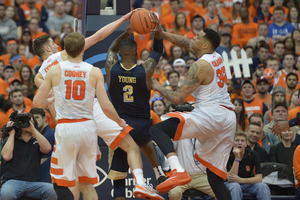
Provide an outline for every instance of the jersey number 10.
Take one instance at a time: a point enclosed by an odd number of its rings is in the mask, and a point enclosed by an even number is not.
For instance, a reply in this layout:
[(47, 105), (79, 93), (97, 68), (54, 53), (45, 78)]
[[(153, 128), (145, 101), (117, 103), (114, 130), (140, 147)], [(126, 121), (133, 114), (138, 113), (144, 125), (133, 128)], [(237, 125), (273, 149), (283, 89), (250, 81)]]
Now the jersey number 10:
[(74, 100), (83, 100), (85, 96), (85, 82), (81, 80), (77, 80), (73, 82), (73, 84), (72, 85), (72, 80), (67, 80), (65, 81), (66, 87), (66, 99), (71, 99), (71, 95)]

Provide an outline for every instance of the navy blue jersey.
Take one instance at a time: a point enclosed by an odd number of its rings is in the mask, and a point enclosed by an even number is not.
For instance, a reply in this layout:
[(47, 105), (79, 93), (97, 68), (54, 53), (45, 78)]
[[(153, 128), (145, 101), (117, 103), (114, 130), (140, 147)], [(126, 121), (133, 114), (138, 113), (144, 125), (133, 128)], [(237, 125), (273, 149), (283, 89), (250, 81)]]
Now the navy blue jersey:
[(125, 69), (119, 61), (112, 67), (111, 71), (110, 82), (110, 86), (109, 90), (112, 102), (116, 110), (119, 115), (126, 115), (137, 118), (150, 118), (150, 105), (149, 107), (150, 90), (148, 90), (146, 82), (146, 71), (142, 65), (136, 65), (129, 69)]

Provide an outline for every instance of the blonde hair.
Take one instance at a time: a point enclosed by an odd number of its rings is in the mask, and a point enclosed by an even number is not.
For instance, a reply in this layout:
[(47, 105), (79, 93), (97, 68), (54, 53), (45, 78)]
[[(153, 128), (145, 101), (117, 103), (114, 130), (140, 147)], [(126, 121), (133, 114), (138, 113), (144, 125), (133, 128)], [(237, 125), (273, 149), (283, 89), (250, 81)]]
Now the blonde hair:
[[(296, 133), (298, 129), (296, 127), (292, 127), (289, 129), (291, 129), (293, 133), (293, 137), (291, 142), (293, 142), (295, 139), (297, 133)], [(278, 141), (281, 142), (282, 142), (282, 131), (278, 136)]]

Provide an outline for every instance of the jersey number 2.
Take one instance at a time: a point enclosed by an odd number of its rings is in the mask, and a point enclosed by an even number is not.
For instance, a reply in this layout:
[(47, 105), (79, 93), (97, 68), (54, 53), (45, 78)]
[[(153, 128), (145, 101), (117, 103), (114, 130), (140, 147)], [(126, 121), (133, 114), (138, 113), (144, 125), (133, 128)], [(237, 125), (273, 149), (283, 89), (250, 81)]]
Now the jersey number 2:
[(85, 96), (85, 82), (83, 81), (77, 80), (73, 82), (73, 84), (72, 85), (72, 80), (67, 80), (65, 81), (66, 87), (66, 99), (71, 99), (71, 95), (74, 100), (83, 100)]
[(130, 85), (126, 85), (123, 87), (124, 95), (124, 100), (122, 101), (127, 102), (134, 102), (134, 97), (132, 95), (133, 91), (133, 87)]
[(224, 82), (227, 86), (227, 78), (226, 73), (224, 65), (222, 68), (217, 70), (216, 72), (217, 74), (218, 79), (219, 77), (219, 81), (217, 82), (219, 87), (222, 88), (224, 86)]

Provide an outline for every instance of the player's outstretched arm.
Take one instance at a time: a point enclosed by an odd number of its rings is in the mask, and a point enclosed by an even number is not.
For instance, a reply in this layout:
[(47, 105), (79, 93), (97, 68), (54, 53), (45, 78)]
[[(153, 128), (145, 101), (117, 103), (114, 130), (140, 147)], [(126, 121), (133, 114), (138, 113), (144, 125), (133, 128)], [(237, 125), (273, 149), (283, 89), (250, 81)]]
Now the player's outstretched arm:
[(163, 31), (162, 30), (162, 35), (163, 39), (164, 39), (174, 44), (175, 45), (188, 50), (193, 54), (196, 56), (197, 56), (195, 52), (192, 48), (194, 41), (187, 38), (186, 37), (174, 34)]
[(162, 95), (173, 102), (178, 105), (182, 103), (188, 96), (192, 94), (195, 89), (201, 84), (207, 75), (208, 74), (212, 73), (213, 70), (209, 64), (202, 60), (193, 63), (190, 68), (188, 72), (187, 77), (185, 80), (178, 89), (177, 91), (171, 91), (162, 86), (155, 78), (152, 78), (152, 89), (159, 92)]
[(131, 16), (135, 10), (132, 11), (123, 16), (119, 19), (103, 27), (94, 34), (91, 36), (85, 39), (85, 46), (84, 48), (85, 50), (92, 46), (98, 42), (106, 38), (107, 37), (117, 29), (121, 24), (127, 20), (129, 20)]
[(111, 69), (116, 62), (118, 62), (118, 58), (117, 54), (119, 50), (119, 43), (124, 39), (129, 37), (133, 32), (133, 31), (129, 25), (126, 29), (124, 33), (123, 33), (111, 43), (110, 47), (109, 47), (106, 59), (105, 69), (107, 74), (107, 80), (106, 78), (108, 89), (110, 86), (110, 75)]
[(93, 67), (93, 68), (91, 72), (92, 80), (95, 84), (92, 83), (92, 85), (95, 85), (95, 89), (97, 98), (102, 109), (104, 114), (109, 118), (114, 121), (121, 127), (125, 129), (126, 127), (126, 122), (122, 119), (119, 116), (116, 111), (114, 107), (108, 98), (104, 85), (104, 79), (101, 71), (99, 68)]

